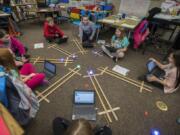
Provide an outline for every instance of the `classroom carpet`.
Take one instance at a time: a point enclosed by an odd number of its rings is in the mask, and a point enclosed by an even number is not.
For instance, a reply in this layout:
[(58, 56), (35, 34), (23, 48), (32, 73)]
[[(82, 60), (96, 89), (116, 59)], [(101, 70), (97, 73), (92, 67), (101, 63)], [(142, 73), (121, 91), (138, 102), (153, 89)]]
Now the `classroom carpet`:
[[(108, 124), (112, 129), (114, 135), (150, 135), (152, 130), (155, 129), (160, 131), (161, 135), (180, 135), (180, 125), (176, 124), (176, 120), (180, 115), (180, 90), (172, 94), (164, 94), (163, 91), (157, 88), (153, 87), (152, 92), (143, 91), (139, 93), (139, 88), (128, 83), (113, 77), (106, 74), (101, 75), (103, 76), (96, 76), (113, 109), (120, 106), (120, 110), (115, 111), (118, 117), (118, 121), (116, 121), (111, 113), (112, 123), (108, 123), (105, 115), (97, 116), (97, 122), (90, 122), (94, 125), (102, 126)], [(36, 117), (25, 129), (27, 135), (53, 135), (52, 124), (53, 119), (57, 117), (63, 117), (71, 121), (73, 101), (73, 91), (76, 89), (94, 89), (94, 88), (89, 78), (84, 78), (76, 74), (55, 91), (47, 97), (51, 102), (41, 101), (39, 111)], [(75, 62), (66, 66), (63, 64), (57, 64), (57, 75), (50, 81), (50, 85), (58, 79), (70, 72), (68, 68), (74, 69), (78, 65), (82, 66), (79, 72), (83, 75), (87, 75), (87, 71), (92, 69), (97, 74), (101, 72), (96, 69), (99, 67), (108, 67), (110, 71), (115, 65), (119, 65), (130, 70), (128, 77), (137, 80), (138, 76), (144, 74), (146, 71), (146, 62), (150, 57), (154, 57), (160, 60), (164, 57), (156, 53), (146, 52), (144, 56), (141, 51), (136, 51), (129, 49), (125, 57), (116, 63), (115, 63), (104, 54), (98, 55), (93, 51), (99, 51), (100, 45), (96, 44), (96, 47), (92, 49), (86, 49), (87, 53), (84, 55), (79, 53)], [(40, 57), (43, 58), (53, 58), (57, 59), (66, 58), (66, 55), (54, 49), (48, 49), (49, 43), (43, 38), (43, 22), (36, 21), (32, 21), (27, 23), (22, 23), (20, 27), (23, 33), (20, 39), (29, 49), (28, 53), (34, 58)], [(59, 47), (69, 52), (74, 53), (79, 51), (73, 42), (74, 37), (78, 38), (78, 27), (66, 22), (65, 23), (59, 24), (62, 29), (69, 38), (67, 43), (59, 45)], [(100, 33), (99, 39), (109, 41), (114, 31), (107, 31)], [(162, 111), (157, 108), (156, 103), (158, 101), (163, 101), (168, 107), (168, 111)], [(96, 95), (96, 107), (98, 112), (104, 111), (97, 95)], [(44, 48), (38, 49), (34, 49), (34, 43), (44, 43)], [(36, 63), (36, 67), (39, 72), (43, 71), (43, 63)], [(48, 86), (44, 85), (36, 89), (38, 91), (44, 91)]]

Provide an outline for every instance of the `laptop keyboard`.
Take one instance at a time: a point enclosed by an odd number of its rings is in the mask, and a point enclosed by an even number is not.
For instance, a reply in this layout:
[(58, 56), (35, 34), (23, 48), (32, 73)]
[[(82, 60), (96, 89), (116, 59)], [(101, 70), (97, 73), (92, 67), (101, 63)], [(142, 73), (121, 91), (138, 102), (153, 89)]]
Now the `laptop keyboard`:
[(80, 107), (76, 106), (74, 111), (75, 111), (76, 114), (84, 115), (85, 114), (89, 114), (93, 112), (94, 111), (94, 107), (91, 107), (79, 106)]

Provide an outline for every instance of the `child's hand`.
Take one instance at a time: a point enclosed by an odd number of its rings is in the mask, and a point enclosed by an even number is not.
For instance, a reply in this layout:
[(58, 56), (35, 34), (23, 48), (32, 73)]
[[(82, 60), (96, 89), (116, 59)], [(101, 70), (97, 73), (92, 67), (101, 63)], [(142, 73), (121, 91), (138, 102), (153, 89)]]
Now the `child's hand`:
[(25, 63), (28, 61), (23, 55), (21, 58), (21, 60), (24, 64)]
[(149, 58), (150, 61), (156, 62), (157, 61), (153, 58)]
[(149, 82), (153, 82), (156, 81), (158, 78), (156, 76), (152, 75), (148, 76), (147, 75), (147, 79)]
[(31, 78), (35, 76), (37, 74), (33, 73), (32, 73), (28, 76)]

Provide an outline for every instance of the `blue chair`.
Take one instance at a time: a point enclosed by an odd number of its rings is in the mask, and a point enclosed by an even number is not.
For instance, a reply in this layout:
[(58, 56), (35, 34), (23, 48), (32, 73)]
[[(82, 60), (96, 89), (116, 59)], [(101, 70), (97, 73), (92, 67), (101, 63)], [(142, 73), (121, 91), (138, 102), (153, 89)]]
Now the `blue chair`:
[(81, 16), (83, 16), (87, 15), (87, 11), (85, 10), (81, 10), (80, 13)]
[(58, 23), (58, 24), (62, 22), (69, 21), (69, 18), (64, 16), (59, 16), (57, 17), (56, 18), (56, 19)]
[(74, 20), (72, 23), (77, 26), (79, 26), (81, 21), (79, 20)]
[(105, 12), (95, 12), (94, 15), (94, 21), (97, 32), (96, 39), (97, 41), (99, 36), (100, 30), (102, 27), (102, 25), (97, 23), (97, 21), (106, 17), (107, 15), (107, 13)]

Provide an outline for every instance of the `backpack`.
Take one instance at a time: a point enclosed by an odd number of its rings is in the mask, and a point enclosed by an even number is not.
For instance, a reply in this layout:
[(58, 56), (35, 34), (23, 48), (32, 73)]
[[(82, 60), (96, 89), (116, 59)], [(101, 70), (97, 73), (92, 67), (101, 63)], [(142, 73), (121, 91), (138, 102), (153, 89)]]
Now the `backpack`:
[(39, 103), (37, 98), (30, 88), (23, 82), (18, 78), (14, 77), (10, 74), (8, 72), (7, 77), (7, 82), (10, 89), (8, 92), (9, 104), (8, 109), (17, 121), (22, 125), (26, 125), (30, 122), (33, 117), (34, 119), (39, 109)]
[(139, 46), (142, 44), (149, 34), (150, 33), (148, 27), (148, 22), (145, 18), (144, 20), (140, 22), (136, 28), (135, 28), (133, 36), (134, 41), (134, 45), (132, 46), (136, 49), (140, 47)]

